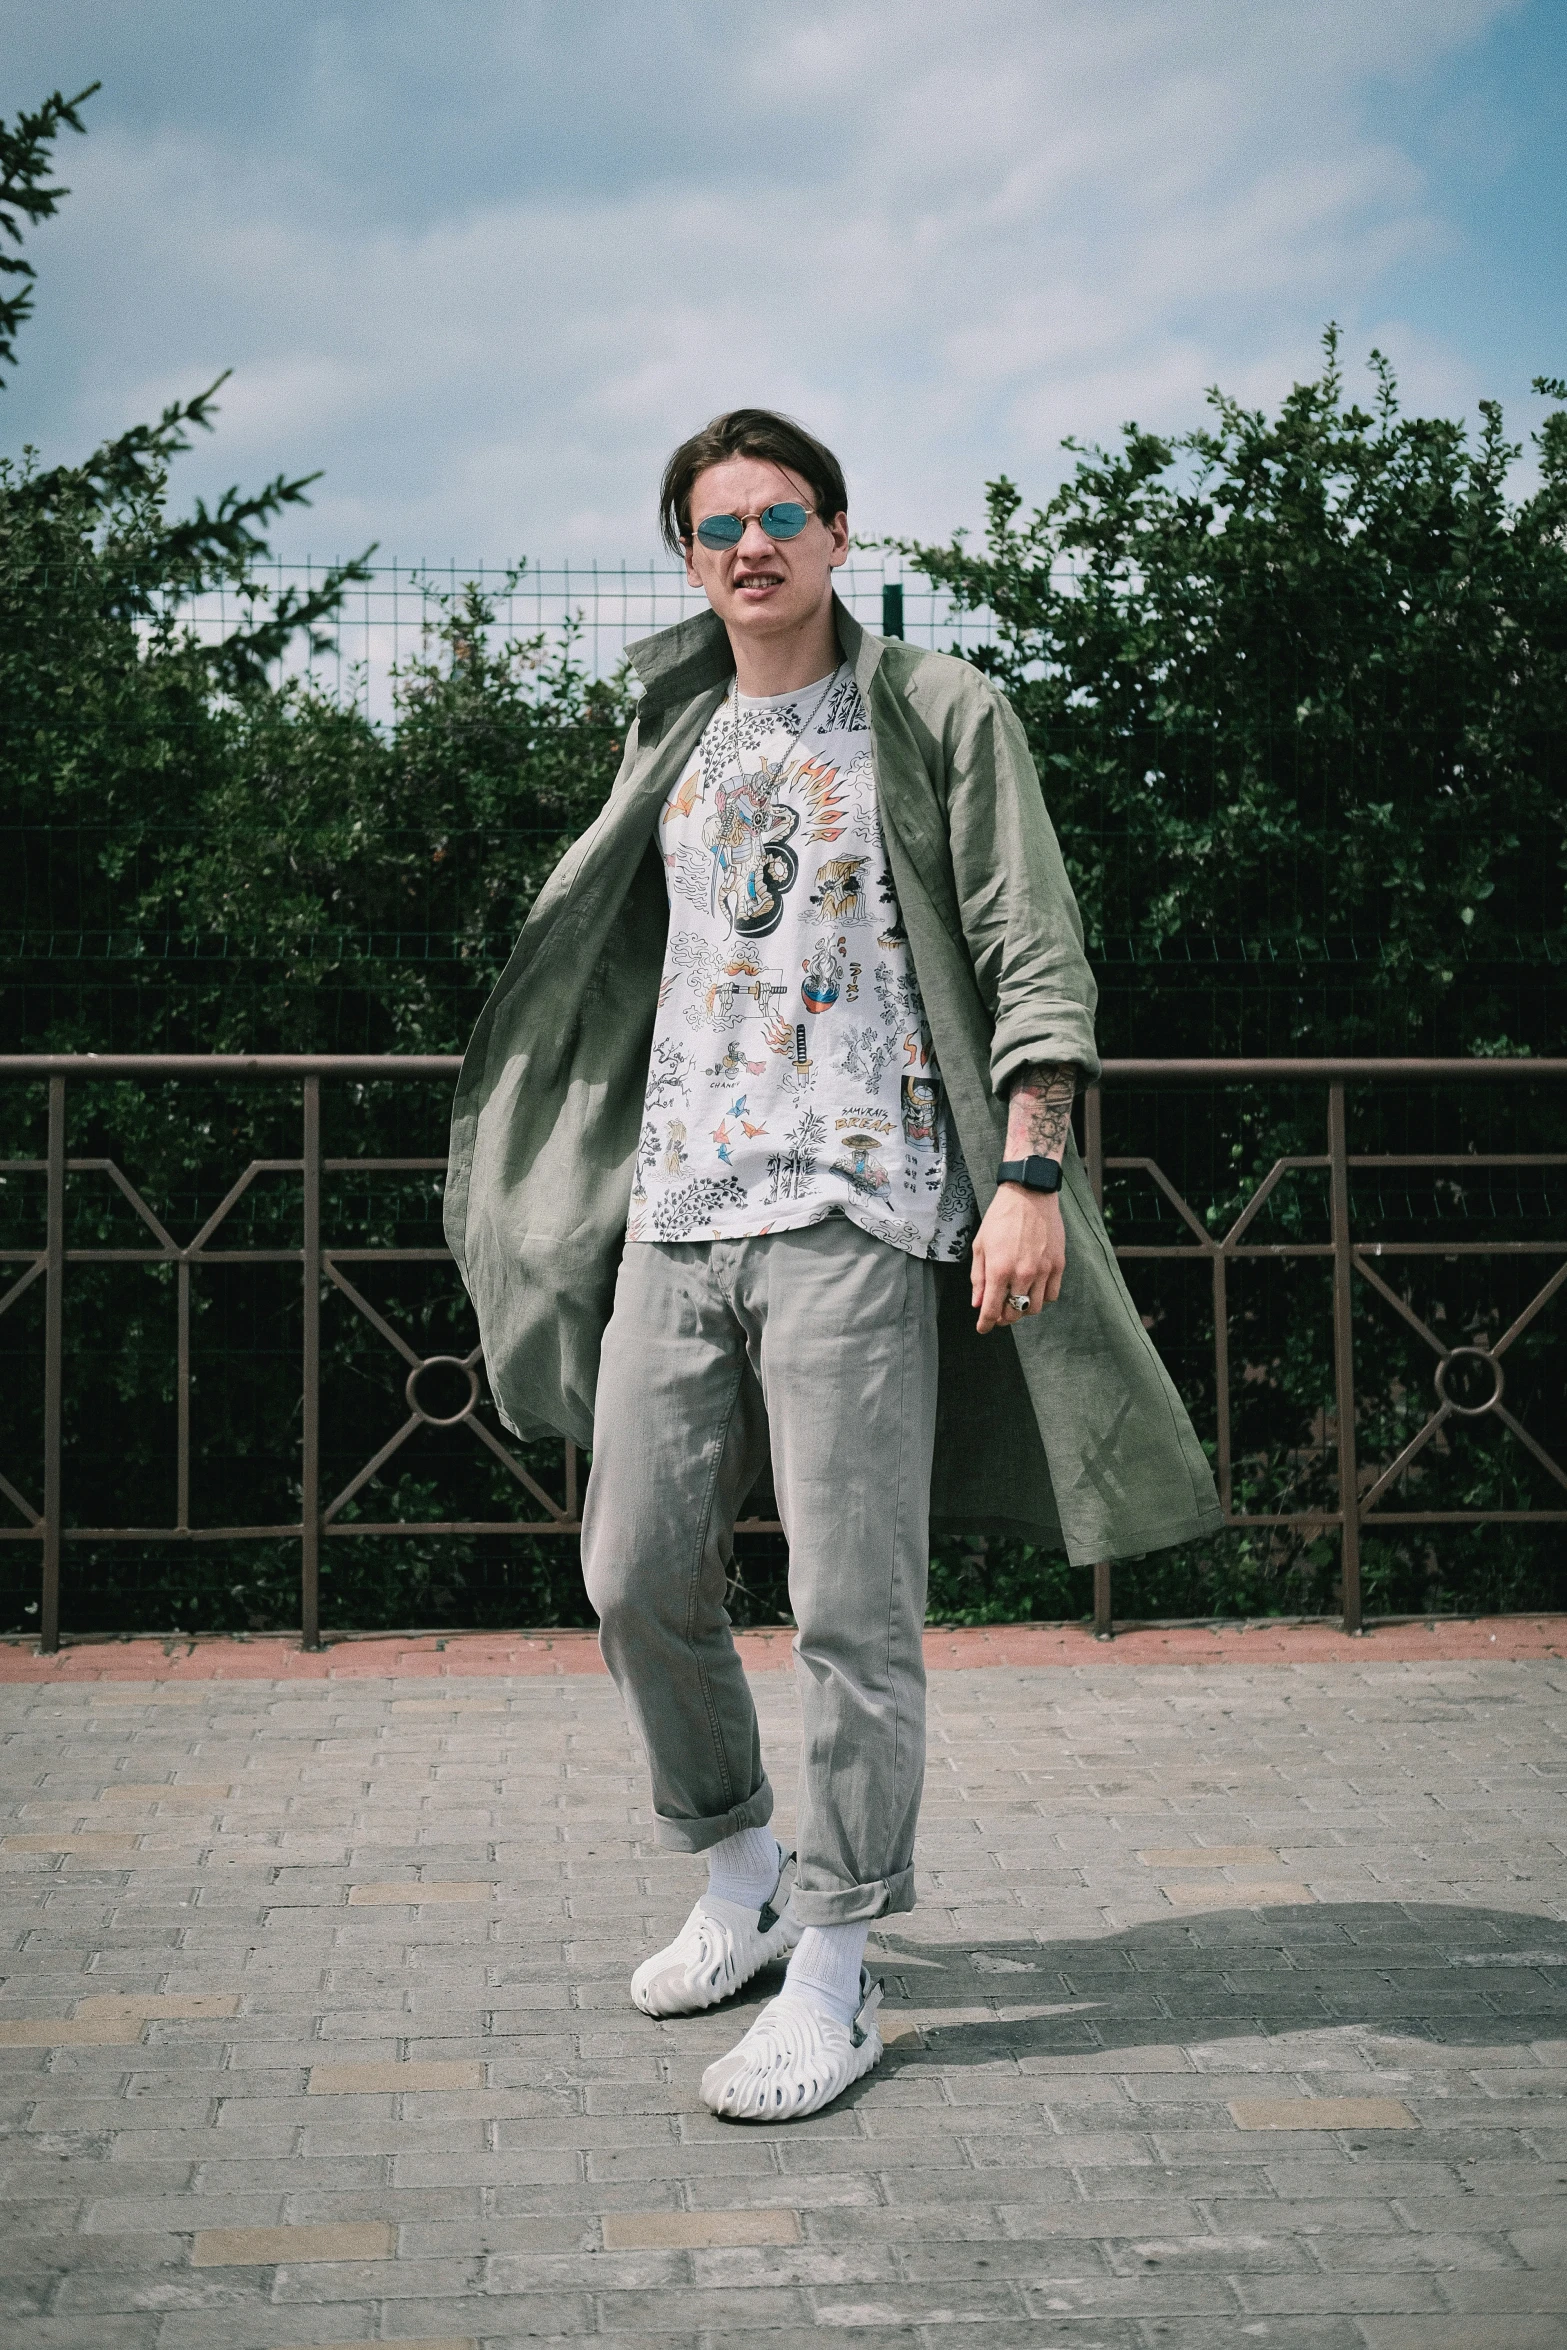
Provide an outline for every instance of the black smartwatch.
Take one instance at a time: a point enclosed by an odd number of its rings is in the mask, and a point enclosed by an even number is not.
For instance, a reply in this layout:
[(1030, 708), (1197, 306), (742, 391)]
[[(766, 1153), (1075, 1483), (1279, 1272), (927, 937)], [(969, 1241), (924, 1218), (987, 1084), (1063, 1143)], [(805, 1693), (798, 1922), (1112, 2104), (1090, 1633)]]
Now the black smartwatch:
[(1043, 1155), (1032, 1155), (1023, 1159), (1003, 1161), (997, 1169), (996, 1184), (1017, 1183), (1031, 1190), (1045, 1193), (1056, 1193), (1062, 1188), (1062, 1167), (1059, 1161)]

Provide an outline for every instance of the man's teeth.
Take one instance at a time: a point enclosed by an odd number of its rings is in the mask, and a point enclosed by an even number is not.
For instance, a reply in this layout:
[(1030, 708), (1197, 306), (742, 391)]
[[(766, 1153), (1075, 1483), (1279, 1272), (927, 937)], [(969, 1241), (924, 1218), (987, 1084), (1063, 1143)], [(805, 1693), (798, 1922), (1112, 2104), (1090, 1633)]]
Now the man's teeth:
[(740, 588), (757, 587), (767, 587), (781, 583), (781, 575), (759, 575), (747, 574), (740, 577), (736, 583)]

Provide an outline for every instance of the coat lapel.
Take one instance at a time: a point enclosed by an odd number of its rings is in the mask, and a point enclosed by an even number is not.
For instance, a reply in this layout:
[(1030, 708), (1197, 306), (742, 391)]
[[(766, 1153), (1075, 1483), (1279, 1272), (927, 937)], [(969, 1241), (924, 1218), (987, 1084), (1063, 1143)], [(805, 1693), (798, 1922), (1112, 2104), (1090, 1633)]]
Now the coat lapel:
[(645, 689), (638, 716), (653, 717), (716, 686), (725, 686), (734, 672), (734, 661), (724, 626), (711, 608), (626, 647), (627, 662)]

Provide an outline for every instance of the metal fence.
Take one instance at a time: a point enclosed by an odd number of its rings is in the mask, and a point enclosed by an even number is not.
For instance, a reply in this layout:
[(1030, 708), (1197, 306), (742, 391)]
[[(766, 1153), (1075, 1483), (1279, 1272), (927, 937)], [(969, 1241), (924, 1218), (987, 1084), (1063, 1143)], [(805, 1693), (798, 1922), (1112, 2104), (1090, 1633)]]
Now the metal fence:
[[(345, 590), (329, 653), (313, 653), (301, 642), (275, 673), (303, 675), (335, 699), (355, 702), (380, 721), (392, 716), (396, 678), (409, 662), (433, 651), (433, 634), (471, 581), (493, 609), (496, 641), (524, 641), (543, 635), (553, 644), (568, 623), (576, 632), (580, 658), (595, 676), (614, 671), (627, 644), (708, 608), (704, 592), (689, 585), (682, 568), (665, 559), (641, 564), (588, 562), (513, 566), (379, 562)], [(964, 611), (927, 578), (907, 568), (898, 554), (859, 549), (835, 575), (835, 588), (854, 616), (870, 629), (941, 650), (990, 642), (994, 625), (988, 612)], [(220, 587), (171, 607), (200, 640), (214, 643), (257, 617), (254, 597)], [(321, 561), (269, 559), (253, 564), (250, 575), (268, 599), (318, 586), (331, 567)]]
[[(322, 1088), (366, 1081), (452, 1081), (460, 1064), (453, 1056), (0, 1055), (0, 1079), (48, 1084), (46, 1157), (0, 1162), (0, 1177), (43, 1177), (43, 1232), (33, 1243), (0, 1249), (0, 1264), (16, 1270), (0, 1297), (1, 1316), (37, 1283), (44, 1284), (42, 1462), (5, 1464), (0, 1491), (13, 1514), (0, 1539), (38, 1545), (41, 1648), (59, 1647), (62, 1559), (72, 1543), (295, 1540), (300, 1544), (302, 1642), (319, 1647), (322, 1541), (360, 1536), (516, 1534), (569, 1537), (580, 1531), (577, 1449), (564, 1445), (556, 1494), (485, 1424), (481, 1350), (424, 1355), (367, 1298), (355, 1267), (449, 1261), (443, 1246), (350, 1246), (323, 1230), (323, 1179), (337, 1174), (439, 1174), (442, 1157), (326, 1157), (322, 1146)], [(1226, 1525), (1337, 1534), (1346, 1631), (1361, 1627), (1361, 1539), (1376, 1529), (1445, 1524), (1567, 1524), (1567, 1467), (1507, 1402), (1508, 1355), (1567, 1283), (1567, 1236), (1399, 1238), (1357, 1227), (1351, 1179), (1364, 1172), (1562, 1170), (1564, 1152), (1354, 1153), (1347, 1147), (1346, 1098), (1351, 1089), (1562, 1084), (1567, 1060), (1113, 1060), (1082, 1104), (1082, 1144), (1094, 1193), (1103, 1201), (1107, 1174), (1150, 1185), (1178, 1222), (1176, 1240), (1117, 1244), (1135, 1288), (1137, 1264), (1161, 1260), (1207, 1267), (1213, 1298), (1213, 1452)], [(177, 1287), (173, 1522), (157, 1526), (71, 1522), (62, 1409), (70, 1268), (113, 1263), (173, 1268)], [(191, 1524), (191, 1280), (204, 1269), (239, 1264), (299, 1266), (302, 1278), (300, 1508), (265, 1524)], [(1330, 1267), (1334, 1410), (1322, 1444), (1333, 1460), (1333, 1503), (1262, 1513), (1235, 1508), (1229, 1280), (1246, 1261), (1322, 1259)], [(200, 1078), (299, 1087), (301, 1119), (299, 1156), (250, 1159), (189, 1239), (177, 1239), (114, 1158), (69, 1153), (70, 1086), (74, 1080)], [(1204, 1089), (1277, 1084), (1315, 1096), (1324, 1114), (1322, 1151), (1278, 1157), (1225, 1231), (1215, 1231), (1154, 1158), (1106, 1153), (1106, 1095), (1173, 1084)], [(498, 1460), (534, 1509), (501, 1519), (369, 1520), (343, 1514), (425, 1427), (465, 1429)], [(393, 1356), (386, 1440), (334, 1494), (323, 1492), (321, 1307), (328, 1284), (367, 1322)], [(1560, 1498), (1552, 1507), (1427, 1510), (1402, 1506), (1399, 1491), (1420, 1456), (1451, 1422), (1488, 1420), (1508, 1433)], [(1419, 1426), (1385, 1463), (1358, 1463), (1354, 1304), (1369, 1290), (1411, 1330), (1429, 1356), (1430, 1398)], [(1542, 1277), (1491, 1338), (1454, 1340), (1427, 1322), (1389, 1276), (1400, 1258), (1537, 1258)], [(303, 1208), (297, 1245), (239, 1248), (225, 1240), (225, 1223), (263, 1175), (298, 1177)], [(135, 1247), (70, 1245), (66, 1212), (70, 1186), (104, 1185), (133, 1211), (147, 1237)], [(1260, 1217), (1288, 1179), (1302, 1173), (1326, 1176), (1328, 1219), (1321, 1237), (1262, 1238)], [(1114, 1621), (1111, 1566), (1094, 1568), (1094, 1626), (1107, 1635)]]

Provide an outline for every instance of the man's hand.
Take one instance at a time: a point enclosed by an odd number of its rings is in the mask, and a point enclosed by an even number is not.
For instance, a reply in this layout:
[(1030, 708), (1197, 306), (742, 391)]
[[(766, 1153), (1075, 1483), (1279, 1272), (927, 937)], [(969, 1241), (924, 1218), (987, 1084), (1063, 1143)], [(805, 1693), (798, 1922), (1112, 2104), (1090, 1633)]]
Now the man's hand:
[(1028, 1311), (1035, 1313), (1058, 1297), (1065, 1266), (1065, 1236), (1059, 1197), (1009, 1183), (1000, 1186), (975, 1238), (972, 1253), (972, 1303), (978, 1310), (978, 1333), (1015, 1324), (1023, 1316), (1007, 1304), (1008, 1295), (1028, 1295)]
[[(1058, 1298), (1065, 1266), (1065, 1234), (1058, 1194), (1040, 1193), (1019, 1184), (1001, 1184), (972, 1245), (972, 1302), (978, 1311), (978, 1333), (1010, 1325)], [(1010, 1086), (1005, 1156), (1009, 1161), (1044, 1155), (1061, 1161), (1069, 1135), (1076, 1074), (1068, 1065), (1028, 1064), (1018, 1070)], [(1028, 1299), (1026, 1307), (1009, 1306), (1008, 1296)]]

